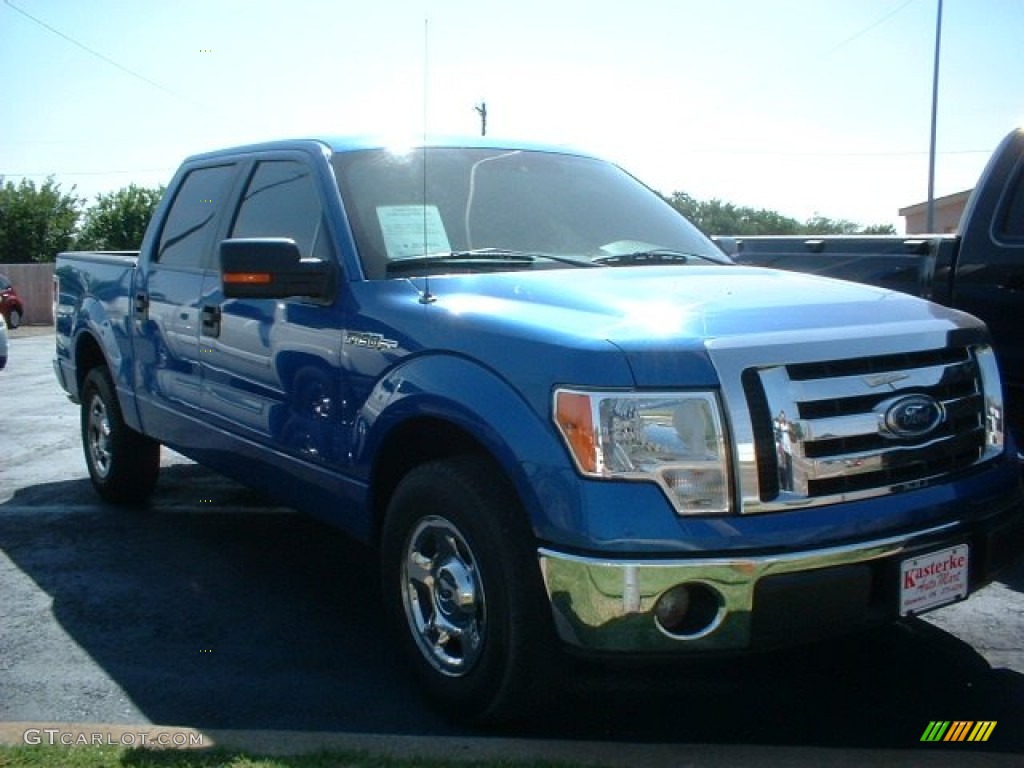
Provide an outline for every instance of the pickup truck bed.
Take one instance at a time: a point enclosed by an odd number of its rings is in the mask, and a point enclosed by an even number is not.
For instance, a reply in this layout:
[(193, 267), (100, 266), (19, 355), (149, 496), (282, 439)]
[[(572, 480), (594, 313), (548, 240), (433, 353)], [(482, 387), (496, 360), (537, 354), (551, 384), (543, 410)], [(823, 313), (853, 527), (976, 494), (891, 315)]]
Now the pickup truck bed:
[[(118, 251), (114, 252), (77, 252), (75, 258), (80, 267), (59, 271), (54, 284), (60, 287), (56, 294), (56, 315), (59, 365), (55, 367), (60, 385), (74, 398), (78, 397), (79, 378), (74, 370), (79, 366), (90, 368), (101, 362), (110, 366), (115, 379), (119, 384), (120, 395), (130, 400), (134, 395), (130, 383), (130, 366), (133, 359), (132, 339), (128, 322), (132, 310), (130, 289), (138, 262), (139, 252)], [(61, 344), (67, 337), (72, 308), (88, 314), (100, 305), (108, 323), (96, 329), (96, 346), (83, 351), (83, 355), (72, 357)], [(128, 409), (129, 424), (135, 429), (140, 429), (136, 411)]]

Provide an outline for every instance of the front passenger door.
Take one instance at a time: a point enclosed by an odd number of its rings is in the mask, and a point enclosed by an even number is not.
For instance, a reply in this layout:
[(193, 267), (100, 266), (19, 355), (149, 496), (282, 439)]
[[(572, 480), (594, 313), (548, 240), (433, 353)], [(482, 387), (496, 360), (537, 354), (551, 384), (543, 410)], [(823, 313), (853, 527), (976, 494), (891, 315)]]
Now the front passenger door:
[[(342, 438), (344, 400), (339, 367), (342, 325), (338, 308), (321, 302), (299, 299), (224, 299), (219, 280), (207, 283), (202, 303), (205, 314), (219, 309), (217, 328), (203, 327), (204, 408), (211, 418), (226, 425), (231, 431), (316, 463), (335, 464), (345, 456)], [(295, 241), (303, 258), (313, 257), (336, 264), (315, 174), (304, 157), (291, 154), (259, 160), (253, 169), (228, 236), (234, 238), (285, 237)]]

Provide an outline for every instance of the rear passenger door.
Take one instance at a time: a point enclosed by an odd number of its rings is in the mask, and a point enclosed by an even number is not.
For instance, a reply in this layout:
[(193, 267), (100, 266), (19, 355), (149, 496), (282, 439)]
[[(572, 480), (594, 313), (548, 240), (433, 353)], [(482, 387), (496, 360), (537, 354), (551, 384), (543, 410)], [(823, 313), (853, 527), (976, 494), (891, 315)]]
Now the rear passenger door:
[[(217, 327), (205, 326), (202, 331), (204, 382), (203, 407), (211, 421), (225, 426), (229, 431), (317, 463), (334, 464), (343, 457), (342, 430), (344, 401), (339, 368), (341, 324), (336, 307), (310, 300), (224, 299), (218, 275), (205, 284), (201, 311), (218, 318)], [(315, 173), (309, 158), (298, 152), (265, 154), (249, 169), (238, 207), (227, 233), (230, 238), (286, 237), (295, 241), (303, 258), (314, 257), (337, 264)]]
[(198, 415), (201, 396), (201, 353), (199, 339), (201, 320), (200, 299), (205, 278), (215, 267), (215, 252), (224, 222), (221, 213), (229, 199), (236, 173), (236, 164), (222, 163), (188, 170), (177, 186), (158, 237), (150, 246), (149, 258), (141, 260), (141, 274), (133, 299), (136, 312), (138, 340), (135, 346), (137, 389), (142, 420), (147, 432), (166, 442), (189, 445), (197, 432), (180, 415)]

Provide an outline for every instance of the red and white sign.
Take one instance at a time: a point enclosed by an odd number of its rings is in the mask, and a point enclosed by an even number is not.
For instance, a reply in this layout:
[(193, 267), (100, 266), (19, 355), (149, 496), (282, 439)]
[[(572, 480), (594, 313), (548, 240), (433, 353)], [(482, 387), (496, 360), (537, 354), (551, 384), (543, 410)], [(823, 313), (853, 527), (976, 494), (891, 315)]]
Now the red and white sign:
[(967, 596), (968, 592), (968, 569), (969, 547), (965, 544), (940, 551), (923, 555), (903, 561), (901, 569), (900, 604), (900, 615), (904, 616), (917, 613), (946, 604)]

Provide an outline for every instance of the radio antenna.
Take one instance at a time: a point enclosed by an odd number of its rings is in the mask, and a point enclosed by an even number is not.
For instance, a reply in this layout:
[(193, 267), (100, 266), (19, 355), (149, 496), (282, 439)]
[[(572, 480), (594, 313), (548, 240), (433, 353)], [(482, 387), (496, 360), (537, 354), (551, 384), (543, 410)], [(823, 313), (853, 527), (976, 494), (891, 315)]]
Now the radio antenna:
[[(428, 245), (427, 226), (428, 222), (427, 207), (427, 154), (428, 132), (428, 94), (429, 72), (429, 18), (424, 18), (424, 40), (422, 126), (421, 171), (422, 175), (422, 235), (423, 257), (428, 256)], [(430, 291), (429, 280), (429, 265), (424, 276), (424, 289), (418, 301), (422, 304), (430, 304), (437, 301)]]

